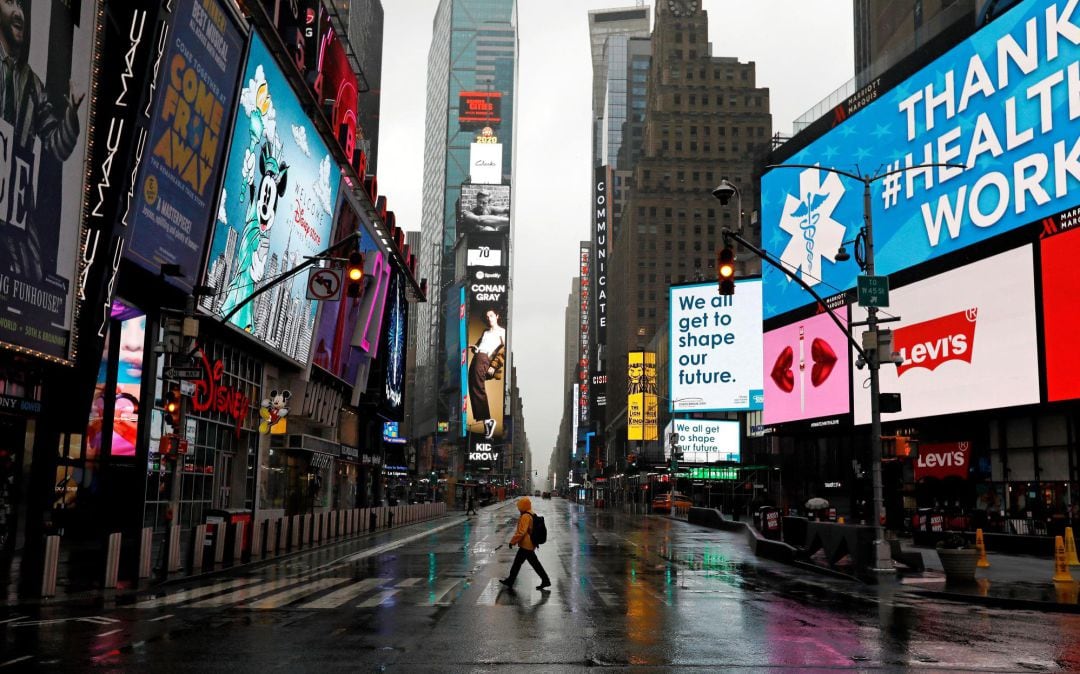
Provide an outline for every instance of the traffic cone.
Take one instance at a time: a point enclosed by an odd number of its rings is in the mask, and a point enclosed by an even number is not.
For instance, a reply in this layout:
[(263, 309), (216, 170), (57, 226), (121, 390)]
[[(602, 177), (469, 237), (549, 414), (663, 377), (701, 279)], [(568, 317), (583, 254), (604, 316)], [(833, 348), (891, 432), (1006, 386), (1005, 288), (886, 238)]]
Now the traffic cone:
[(1072, 527), (1066, 527), (1065, 532), (1065, 540), (1066, 560), (1069, 566), (1080, 566), (1080, 559), (1078, 559), (1076, 545)]
[(845, 523), (845, 519), (843, 516), (839, 516), (837, 521), (839, 525), (840, 524), (844, 524)]
[(1053, 578), (1053, 582), (1060, 582), (1071, 583), (1075, 581), (1070, 572), (1068, 566), (1063, 538), (1062, 536), (1055, 536), (1055, 572)]
[(983, 536), (983, 532), (981, 528), (976, 530), (975, 546), (979, 553), (979, 557), (977, 563), (977, 568), (989, 568), (990, 564), (986, 555), (986, 550)]

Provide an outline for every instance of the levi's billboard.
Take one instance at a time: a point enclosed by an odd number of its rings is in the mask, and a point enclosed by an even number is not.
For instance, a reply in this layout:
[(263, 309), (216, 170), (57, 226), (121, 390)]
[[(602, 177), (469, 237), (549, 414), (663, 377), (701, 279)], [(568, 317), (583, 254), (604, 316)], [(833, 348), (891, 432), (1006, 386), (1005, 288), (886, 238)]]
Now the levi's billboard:
[(1076, 264), (1080, 256), (1080, 226), (1046, 237), (1040, 240), (1041, 254), (1042, 292), (1045, 362), (1047, 386), (1047, 402), (1053, 402), (1080, 398), (1080, 349), (1076, 348), (1075, 342), (1080, 332), (1080, 314), (1077, 310), (1077, 290), (1080, 286), (1080, 265)]
[(967, 477), (970, 460), (971, 448), (969, 442), (953, 442), (951, 443), (920, 443), (917, 457), (914, 463), (914, 477), (916, 481), (926, 478)]
[[(892, 90), (885, 93), (820, 138), (788, 158), (784, 163), (839, 168), (853, 172), (885, 172), (930, 163), (963, 165), (968, 168), (942, 166), (895, 173), (871, 183), (871, 200), (876, 273), (887, 275), (1072, 208), (1080, 202), (1080, 124), (1076, 103), (1080, 92), (1080, 9), (1071, 0), (1025, 0)], [(813, 167), (769, 170), (762, 178), (762, 241), (810, 286), (842, 290), (854, 287), (859, 268), (855, 261), (837, 262), (835, 256), (840, 243), (853, 238), (863, 223), (863, 184)], [(778, 271), (764, 267), (766, 319), (813, 301), (801, 287)]]
[[(849, 350), (847, 337), (827, 313), (821, 313), (764, 334), (764, 398), (763, 423), (769, 425), (849, 414), (850, 410)], [(847, 323), (847, 311), (842, 306), (838, 312), (843, 323)]]
[[(893, 349), (902, 359), (901, 365), (883, 364), (880, 370), (880, 391), (901, 393), (902, 412), (882, 414), (883, 422), (1038, 403), (1040, 399), (1035, 318), (1033, 246), (1026, 245), (891, 291), (888, 313), (902, 319), (889, 324), (893, 332)], [(870, 423), (870, 398), (862, 382), (869, 376), (866, 370), (853, 369), (855, 424)], [(866, 321), (866, 311), (862, 308), (853, 308), (853, 322)]]

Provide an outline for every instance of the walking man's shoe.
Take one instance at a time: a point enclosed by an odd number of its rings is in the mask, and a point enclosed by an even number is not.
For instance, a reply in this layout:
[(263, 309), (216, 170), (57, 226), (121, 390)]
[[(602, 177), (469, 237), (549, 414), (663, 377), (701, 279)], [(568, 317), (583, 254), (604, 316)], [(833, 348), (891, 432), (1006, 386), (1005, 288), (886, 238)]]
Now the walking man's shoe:
[(506, 587), (512, 589), (513, 587), (513, 581), (512, 581), (508, 579), (500, 579), (499, 582)]
[(549, 587), (551, 586), (551, 585), (550, 581), (545, 581), (536, 587), (537, 590), (544, 590)]

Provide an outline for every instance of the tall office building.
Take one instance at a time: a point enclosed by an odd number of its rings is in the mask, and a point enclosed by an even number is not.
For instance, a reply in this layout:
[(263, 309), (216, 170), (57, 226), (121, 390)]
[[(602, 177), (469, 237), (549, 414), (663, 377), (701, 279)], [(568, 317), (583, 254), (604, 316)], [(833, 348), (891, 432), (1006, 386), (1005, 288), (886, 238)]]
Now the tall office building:
[[(727, 57), (712, 57), (708, 37), (707, 15), (695, 0), (674, 0), (656, 5), (642, 155), (633, 168), (633, 185), (614, 244), (609, 271), (609, 385), (612, 400), (608, 413), (608, 446), (624, 435), (618, 423), (625, 427), (625, 393), (627, 352), (646, 346), (658, 331), (667, 329), (669, 284), (696, 280), (715, 280), (715, 254), (722, 244), (721, 227), (737, 228), (739, 221), (735, 202), (724, 208), (710, 193), (723, 177), (740, 187), (745, 235), (753, 241), (761, 238), (748, 216), (759, 208), (754, 178), (755, 163), (768, 152), (771, 134), (769, 91), (756, 85), (755, 65)], [(757, 259), (748, 255), (739, 260), (740, 276), (760, 270)]]
[[(461, 298), (473, 285), (465, 283), (466, 255), (459, 265), (455, 255), (464, 236), (487, 236), (499, 255), (498, 269), (487, 272), (509, 275), (513, 126), (517, 57), (516, 0), (440, 0), (434, 19), (428, 69), (422, 216), (421, 275), (429, 280), (428, 302), (421, 305), (417, 333), (417, 376), (414, 400), (413, 428), (418, 437), (433, 435), (443, 423), (438, 442), (464, 446), (465, 411), (473, 409), (463, 401), (459, 324)], [(498, 224), (479, 223), (467, 234), (459, 225), (487, 207), (504, 214)], [(509, 278), (502, 278), (501, 307), (509, 307)], [(501, 428), (504, 408), (491, 411)], [(510, 332), (507, 316), (502, 315), (499, 323)]]
[(858, 86), (871, 82), (883, 72), (958, 22), (963, 22), (967, 34), (975, 29), (974, 15), (977, 4), (989, 6), (1011, 4), (1006, 2), (991, 2), (972, 0), (853, 0), (855, 69)]

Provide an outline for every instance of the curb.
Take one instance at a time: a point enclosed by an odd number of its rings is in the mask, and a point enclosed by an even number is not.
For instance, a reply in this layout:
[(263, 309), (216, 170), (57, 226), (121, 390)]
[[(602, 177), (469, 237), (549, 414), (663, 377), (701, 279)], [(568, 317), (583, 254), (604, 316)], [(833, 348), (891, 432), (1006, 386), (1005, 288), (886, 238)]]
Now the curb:
[(908, 592), (938, 599), (942, 599), (960, 603), (977, 604), (997, 608), (1059, 613), (1080, 614), (1080, 604), (1067, 604), (1034, 600), (975, 595), (935, 590), (912, 588), (907, 588)]

